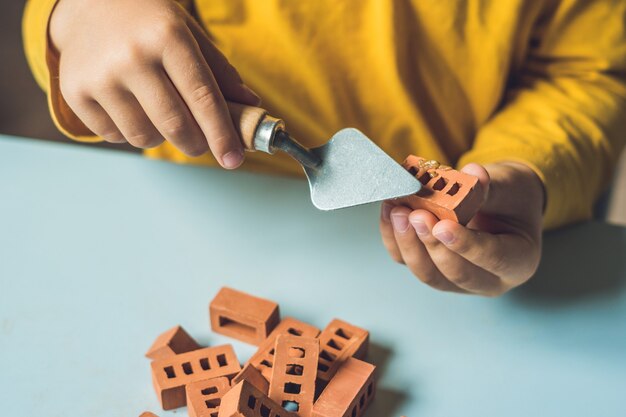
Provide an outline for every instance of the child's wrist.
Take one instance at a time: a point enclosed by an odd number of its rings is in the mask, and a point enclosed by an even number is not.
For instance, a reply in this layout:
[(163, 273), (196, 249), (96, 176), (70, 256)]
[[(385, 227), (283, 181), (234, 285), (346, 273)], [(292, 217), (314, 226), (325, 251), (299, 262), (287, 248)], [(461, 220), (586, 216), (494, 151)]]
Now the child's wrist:
[(546, 203), (546, 196), (544, 184), (537, 174), (528, 166), (519, 162), (513, 162), (505, 161), (501, 162), (485, 165), (491, 179), (493, 191), (508, 195), (508, 198), (518, 199), (528, 207), (537, 208), (542, 214)]
[(81, 21), (75, 17), (80, 14), (82, 7), (88, 6), (89, 1), (58, 0), (56, 5), (53, 10), (49, 20), (48, 32), (51, 43), (57, 51), (60, 51), (68, 39), (71, 39), (71, 31), (73, 26), (72, 22)]

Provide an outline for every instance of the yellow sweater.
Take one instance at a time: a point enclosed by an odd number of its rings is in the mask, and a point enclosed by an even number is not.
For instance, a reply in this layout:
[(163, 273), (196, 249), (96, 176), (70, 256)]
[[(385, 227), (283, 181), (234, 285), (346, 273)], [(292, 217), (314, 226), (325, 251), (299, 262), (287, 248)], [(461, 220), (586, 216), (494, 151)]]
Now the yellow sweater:
[[(193, 7), (213, 39), (250, 86), (261, 95), (269, 112), (286, 120), (289, 131), (305, 145), (314, 146), (325, 142), (335, 131), (348, 126), (359, 128), (398, 161), (410, 153), (454, 164), (520, 161), (531, 167), (543, 181), (547, 192), (545, 223), (550, 227), (590, 217), (593, 202), (607, 184), (626, 137), (626, 0), (314, 0), (194, 0)], [(47, 48), (47, 20), (57, 0), (28, 0), (23, 24), (26, 53), (36, 78), (48, 94), (53, 118), (61, 130), (77, 140), (94, 140), (72, 113), (58, 91), (58, 57)], [(299, 174), (300, 168), (286, 157), (248, 153), (247, 167), (287, 174)], [(210, 155), (190, 159), (167, 143), (144, 153), (151, 157), (187, 163), (214, 164)]]

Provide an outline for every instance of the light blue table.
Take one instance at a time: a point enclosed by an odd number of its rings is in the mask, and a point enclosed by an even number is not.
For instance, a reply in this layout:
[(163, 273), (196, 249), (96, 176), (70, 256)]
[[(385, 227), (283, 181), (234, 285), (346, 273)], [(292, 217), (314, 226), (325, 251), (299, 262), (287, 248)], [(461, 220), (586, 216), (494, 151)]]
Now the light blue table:
[[(367, 417), (540, 416), (626, 416), (626, 229), (591, 222), (547, 236), (543, 265), (533, 283), (499, 299), (491, 299), (445, 294), (429, 289), (388, 259), (377, 234), (378, 209), (375, 205), (330, 213), (316, 211), (309, 202), (305, 181), (174, 165), (118, 152), (0, 137), (0, 415), (8, 417), (133, 417), (145, 410), (159, 411), (144, 352), (158, 333), (179, 322), (203, 343), (218, 344), (228, 340), (209, 332), (207, 305), (220, 286), (227, 285), (278, 301), (282, 312), (322, 327), (335, 315), (371, 330), (371, 359), (378, 364), (381, 377), (377, 399)], [(241, 360), (246, 360), (254, 348), (234, 342)], [(160, 415), (187, 415), (184, 409)]]

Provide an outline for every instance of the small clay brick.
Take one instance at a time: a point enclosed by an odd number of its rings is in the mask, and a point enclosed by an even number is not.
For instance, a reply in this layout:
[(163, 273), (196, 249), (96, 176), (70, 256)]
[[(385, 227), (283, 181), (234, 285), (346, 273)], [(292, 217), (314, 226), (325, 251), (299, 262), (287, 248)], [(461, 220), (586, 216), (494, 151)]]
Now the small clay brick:
[(240, 371), (241, 367), (231, 345), (221, 345), (223, 346), (209, 347), (177, 355), (169, 358), (157, 360), (151, 363), (153, 384), (158, 397), (164, 410), (168, 410), (184, 406), (186, 402), (185, 386), (192, 382), (225, 376), (230, 379)]
[(153, 360), (165, 358), (195, 350), (202, 348), (181, 326), (175, 326), (158, 336), (145, 355), (148, 358)]
[(247, 381), (253, 385), (258, 389), (265, 394), (268, 394), (269, 390), (269, 384), (268, 380), (264, 377), (260, 371), (251, 364), (247, 363), (237, 375), (232, 379), (231, 383), (233, 386), (243, 380)]
[(243, 380), (237, 384), (226, 393), (222, 399), (218, 417), (298, 417), (297, 414), (287, 411), (247, 381)]
[(375, 383), (374, 376), (375, 366), (354, 358), (348, 358), (337, 371), (333, 378), (331, 379), (315, 403), (313, 408), (312, 417), (358, 417), (362, 416), (367, 407), (374, 397), (375, 393)]
[(262, 375), (269, 380), (271, 377), (271, 371), (274, 360), (274, 348), (277, 337), (282, 334), (289, 334), (297, 336), (310, 337), (317, 337), (321, 331), (318, 328), (293, 318), (287, 317), (282, 320), (270, 335), (261, 345), (257, 351), (248, 362), (261, 371)]
[(366, 330), (339, 319), (333, 319), (321, 333), (319, 337), (320, 341), (320, 357), (318, 367), (318, 378), (328, 383), (344, 361), (351, 357), (355, 357), (359, 359), (365, 359), (369, 344), (369, 332)]
[(479, 209), (483, 201), (483, 191), (477, 177), (446, 167), (432, 168), (438, 164), (430, 165), (421, 157), (411, 155), (403, 162), (403, 166), (421, 182), (423, 187), (417, 194), (393, 200), (394, 204), (408, 206), (413, 209), (423, 209), (432, 213), (440, 219), (449, 219), (464, 225), (474, 216)]
[(224, 286), (211, 302), (209, 307), (211, 327), (215, 332), (258, 346), (265, 340), (278, 323), (280, 319), (278, 304), (274, 302), (247, 294)]
[(189, 417), (218, 417), (218, 413), (222, 397), (230, 390), (230, 380), (226, 377), (219, 377), (206, 380), (198, 381), (186, 385), (186, 398), (188, 413)]
[(311, 417), (315, 393), (315, 386), (319, 353), (319, 340), (315, 338), (289, 335), (279, 335), (276, 340), (274, 362), (270, 382), (269, 397), (288, 410), (296, 412), (300, 417)]
[(144, 412), (138, 417), (158, 417), (158, 416), (150, 412)]

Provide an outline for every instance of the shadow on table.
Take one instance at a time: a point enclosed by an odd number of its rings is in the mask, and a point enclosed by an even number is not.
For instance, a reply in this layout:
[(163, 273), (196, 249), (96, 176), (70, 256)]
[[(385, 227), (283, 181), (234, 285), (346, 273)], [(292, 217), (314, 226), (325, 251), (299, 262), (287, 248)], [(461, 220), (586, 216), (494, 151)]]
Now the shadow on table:
[(513, 293), (516, 298), (523, 302), (544, 304), (549, 302), (551, 307), (564, 306), (591, 298), (614, 296), (626, 288), (626, 228), (595, 222), (589, 222), (561, 230), (550, 232), (545, 235), (542, 261), (536, 274), (529, 282)]
[(375, 399), (368, 408), (366, 414), (365, 412), (364, 417), (398, 417), (402, 405), (407, 399), (407, 394), (387, 387), (378, 386)]
[[(408, 398), (407, 392), (398, 390), (378, 384), (377, 386), (375, 399), (368, 408), (367, 412), (364, 415), (364, 417), (397, 417), (402, 406)], [(385, 346), (370, 342), (368, 360), (377, 366), (376, 373), (377, 380), (380, 380), (386, 372), (388, 363), (392, 353), (391, 349)]]

